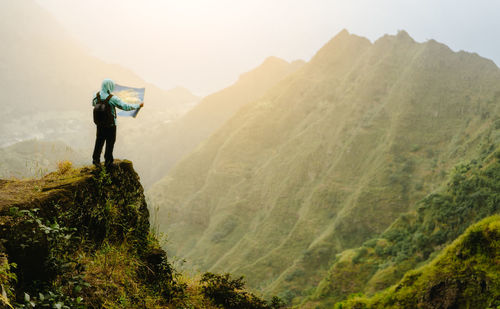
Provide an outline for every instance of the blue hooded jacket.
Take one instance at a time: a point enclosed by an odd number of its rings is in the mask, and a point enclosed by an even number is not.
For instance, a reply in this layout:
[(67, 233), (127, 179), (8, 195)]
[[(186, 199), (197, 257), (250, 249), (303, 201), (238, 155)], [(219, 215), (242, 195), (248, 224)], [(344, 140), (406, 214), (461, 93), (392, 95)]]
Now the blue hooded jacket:
[[(117, 96), (113, 95), (109, 102), (112, 108), (111, 109), (114, 119), (115, 125), (117, 124), (115, 106), (123, 110), (128, 111), (141, 108), (139, 104), (129, 104), (123, 101)], [(101, 89), (99, 93), (101, 100), (105, 100), (113, 91), (115, 86), (114, 82), (110, 79), (104, 79), (102, 83)], [(92, 100), (92, 106), (95, 106), (95, 102), (96, 101)]]

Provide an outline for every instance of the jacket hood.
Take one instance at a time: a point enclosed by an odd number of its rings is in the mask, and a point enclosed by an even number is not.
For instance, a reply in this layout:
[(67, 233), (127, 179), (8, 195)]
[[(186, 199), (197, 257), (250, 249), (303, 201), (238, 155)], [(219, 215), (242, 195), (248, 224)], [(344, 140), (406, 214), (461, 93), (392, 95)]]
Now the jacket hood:
[(102, 83), (100, 94), (101, 99), (105, 99), (107, 96), (113, 92), (115, 86), (114, 82), (110, 79), (107, 78), (103, 80)]

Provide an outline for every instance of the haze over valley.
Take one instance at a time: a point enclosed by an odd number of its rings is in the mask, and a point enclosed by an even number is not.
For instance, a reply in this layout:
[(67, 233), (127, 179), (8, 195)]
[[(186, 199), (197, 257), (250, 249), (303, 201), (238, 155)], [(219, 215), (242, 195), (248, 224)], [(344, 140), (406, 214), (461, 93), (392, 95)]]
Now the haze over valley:
[[(127, 12), (145, 23), (128, 34), (141, 30), (144, 37), (123, 41), (123, 50), (112, 48), (121, 37), (115, 28), (106, 28), (117, 17), (110, 17), (96, 35), (105, 36), (117, 57), (112, 65), (101, 47), (89, 47), (88, 32), (96, 27), (82, 28), (76, 16), (73, 24), (60, 12), (75, 12), (64, 3), (23, 0), (0, 3), (0, 87), (2, 95), (0, 131), (0, 307), (103, 308), (496, 308), (500, 306), (500, 121), (500, 70), (494, 61), (475, 52), (459, 50), (435, 39), (418, 40), (403, 29), (375, 37), (333, 27), (325, 12), (334, 7), (354, 15), (353, 4), (291, 1), (283, 20), (270, 22), (273, 12), (255, 13), (274, 4), (231, 4), (218, 1), (215, 8), (227, 7), (228, 12), (191, 7), (185, 16), (199, 15), (188, 26), (170, 15), (185, 8), (178, 3), (147, 1), (139, 9), (134, 1), (121, 3), (116, 12)], [(91, 166), (96, 133), (91, 102), (105, 77), (123, 86), (145, 87), (144, 105), (136, 117), (118, 117), (114, 165)], [(201, 32), (212, 38), (208, 21), (229, 16), (242, 19), (226, 34), (235, 40), (203, 45), (198, 36)], [(282, 27), (298, 15), (322, 31), (305, 35), (294, 25)], [(270, 39), (282, 29), (297, 30), (297, 42), (291, 43), (293, 35), (283, 35), (283, 43)], [(250, 28), (265, 36), (248, 45), (232, 34), (241, 31), (241, 39), (248, 39)], [(172, 38), (162, 31), (166, 24), (185, 31)], [(151, 7), (164, 12), (165, 21), (152, 11), (148, 21), (140, 13)], [(177, 71), (172, 59), (186, 66), (193, 78)], [(205, 46), (204, 54), (181, 45), (188, 42)], [(147, 56), (151, 41), (158, 46), (149, 56), (158, 62), (155, 70)], [(191, 62), (214, 71), (194, 74)], [(330, 36), (309, 55), (313, 44), (327, 32)], [(164, 49), (166, 45), (180, 43), (174, 57)], [(363, 7), (382, 19), (384, 15), (366, 2)], [(135, 58), (138, 42), (144, 43), (144, 54)], [(287, 52), (262, 55), (276, 46)], [(218, 45), (223, 52), (214, 59), (212, 47)], [(456, 47), (466, 41), (446, 36)], [(414, 14), (433, 8), (426, 2)], [(104, 1), (103, 10), (119, 2)], [(395, 13), (407, 12), (394, 3)], [(450, 22), (462, 15), (452, 11)], [(489, 52), (496, 48), (476, 43)], [(260, 17), (260, 27), (250, 27)], [(460, 3), (455, 6), (465, 10), (469, 6)], [(165, 52), (164, 63), (156, 56)], [(239, 51), (225, 58), (226, 51)], [(445, 3), (434, 7), (440, 13)]]

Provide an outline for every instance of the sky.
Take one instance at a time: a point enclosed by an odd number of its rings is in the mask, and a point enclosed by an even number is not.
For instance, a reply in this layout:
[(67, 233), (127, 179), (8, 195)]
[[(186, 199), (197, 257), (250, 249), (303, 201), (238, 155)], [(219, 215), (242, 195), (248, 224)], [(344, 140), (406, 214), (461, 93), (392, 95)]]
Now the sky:
[(301, 59), (308, 61), (322, 46), (343, 29), (374, 41), (385, 34), (396, 34), (398, 30), (405, 30), (418, 42), (434, 39), (447, 45), (455, 51), (461, 50), (475, 52), (500, 64), (500, 17), (500, 1), (490, 0), (256, 0), (35, 0), (53, 14), (72, 36), (76, 39), (93, 55), (107, 62), (119, 64), (130, 69), (147, 81), (165, 89), (182, 86), (201, 96), (217, 91), (235, 82), (240, 74), (257, 66), (269, 56), (275, 56), (290, 61)]

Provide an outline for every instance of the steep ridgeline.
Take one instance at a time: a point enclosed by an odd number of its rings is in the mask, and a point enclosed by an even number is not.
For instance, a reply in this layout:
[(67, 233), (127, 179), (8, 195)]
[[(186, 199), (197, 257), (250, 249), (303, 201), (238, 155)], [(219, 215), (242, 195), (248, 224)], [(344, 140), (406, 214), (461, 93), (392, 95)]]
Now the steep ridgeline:
[(256, 100), (281, 80), (298, 69), (303, 65), (303, 61), (296, 61), (289, 63), (284, 60), (274, 57), (269, 57), (258, 67), (241, 75), (236, 83), (231, 86), (206, 97), (194, 108), (182, 117), (172, 122), (155, 129), (154, 134), (141, 136), (145, 142), (154, 144), (157, 148), (148, 153), (141, 152), (141, 156), (147, 156), (151, 160), (146, 160), (138, 167), (145, 170), (143, 180), (145, 186), (150, 185), (165, 176), (173, 165), (179, 161), (183, 156), (188, 154), (218, 129), (244, 105)]
[(168, 249), (177, 256), (187, 259), (189, 267), (205, 270), (223, 270), (245, 275), (251, 285), (266, 292), (279, 293), (290, 301), (321, 280), (338, 253), (357, 246), (387, 229), (399, 215), (412, 209), (418, 200), (441, 186), (447, 179), (447, 174), (458, 162), (476, 157), (479, 153), (491, 151), (492, 144), (500, 142), (498, 132), (491, 129), (499, 122), (500, 70), (491, 61), (466, 52), (454, 52), (444, 45), (433, 41), (418, 44), (403, 31), (394, 36), (386, 35), (372, 44), (367, 39), (351, 35), (345, 29), (324, 46), (307, 64), (274, 87), (255, 103), (244, 107), (195, 151), (174, 167), (168, 175), (152, 187), (148, 193), (159, 212), (160, 225), (169, 238)]
[(349, 309), (360, 308), (421, 308), (425, 309), (444, 308), (498, 308), (500, 304), (500, 253), (500, 216), (496, 215), (487, 218), (472, 226), (462, 235), (442, 252), (433, 262), (418, 269), (407, 273), (400, 282), (389, 289), (370, 298), (360, 297), (354, 297), (345, 302), (336, 305), (335, 308)]
[[(416, 209), (402, 215), (381, 235), (367, 241), (359, 248), (346, 250), (336, 257), (328, 273), (313, 292), (300, 306), (306, 308), (332, 308), (334, 303), (345, 299), (349, 294), (360, 293), (370, 295), (396, 283), (408, 271), (433, 259), (447, 245), (459, 237), (471, 237), (460, 235), (471, 225), (485, 217), (500, 213), (500, 147), (490, 153), (488, 149), (476, 159), (461, 163), (455, 167), (443, 188), (430, 194), (417, 203)], [(498, 275), (500, 264), (493, 262), (499, 259), (500, 252), (498, 247), (488, 255), (487, 248), (496, 246), (488, 241), (498, 239), (498, 230), (486, 240), (474, 239), (469, 240), (471, 245), (484, 247), (482, 252), (473, 252), (481, 255), (467, 262), (465, 258), (451, 259), (436, 258), (431, 264), (443, 265), (446, 261), (451, 264), (445, 267), (453, 271), (458, 265), (460, 269), (454, 274), (441, 275), (431, 280), (425, 279), (424, 285), (413, 289), (405, 296), (398, 292), (398, 298), (420, 302), (423, 308), (445, 308), (467, 304), (464, 299), (469, 299), (469, 303), (478, 302), (470, 308), (496, 308), (500, 303), (500, 276), (488, 278), (488, 271), (475, 272), (481, 268), (496, 269)], [(492, 128), (488, 135), (500, 137), (500, 120), (498, 128)], [(403, 306), (401, 302), (394, 302), (395, 307), (419, 307), (415, 304)], [(481, 294), (470, 293), (481, 285)], [(475, 274), (466, 274), (467, 270), (474, 270)], [(385, 303), (378, 306), (383, 308), (389, 305)], [(385, 290), (384, 295), (394, 294)], [(474, 266), (473, 261), (481, 261)], [(468, 280), (458, 280), (463, 276)], [(413, 270), (407, 276), (413, 276)], [(495, 220), (498, 226), (498, 215)], [(496, 300), (494, 307), (491, 302)], [(441, 301), (441, 306), (435, 305)]]

